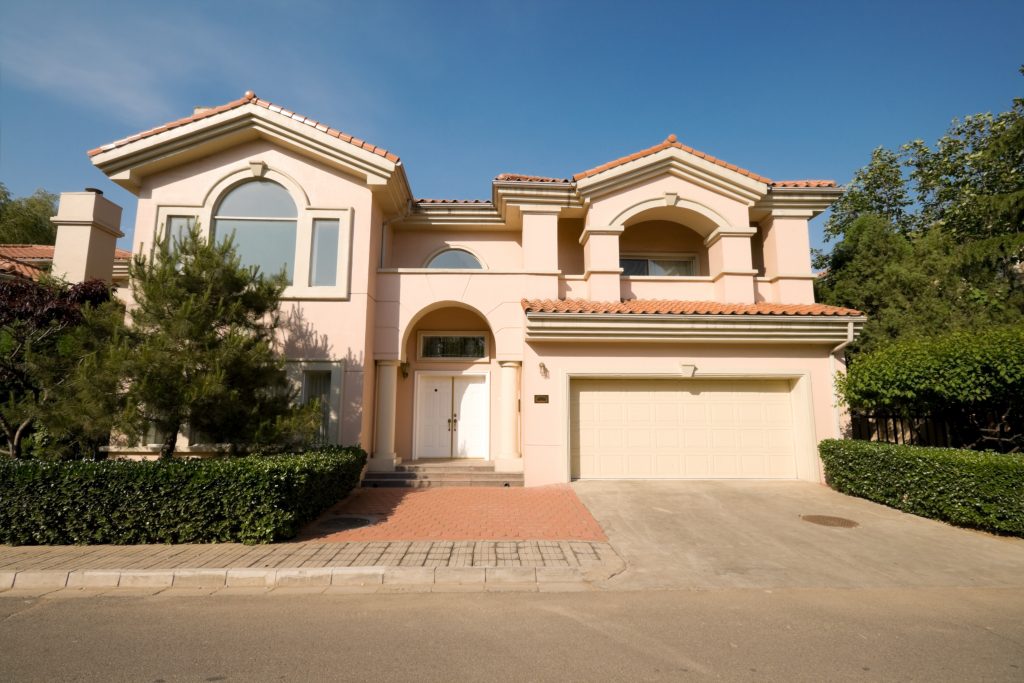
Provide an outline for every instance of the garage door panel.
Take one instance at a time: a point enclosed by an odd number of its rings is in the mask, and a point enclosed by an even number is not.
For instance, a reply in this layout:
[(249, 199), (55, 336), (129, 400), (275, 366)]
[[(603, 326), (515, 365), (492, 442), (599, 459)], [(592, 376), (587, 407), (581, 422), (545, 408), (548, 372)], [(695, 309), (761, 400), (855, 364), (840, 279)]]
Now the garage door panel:
[(795, 478), (796, 472), (790, 382), (781, 380), (573, 380), (570, 402), (572, 476), (586, 478)]

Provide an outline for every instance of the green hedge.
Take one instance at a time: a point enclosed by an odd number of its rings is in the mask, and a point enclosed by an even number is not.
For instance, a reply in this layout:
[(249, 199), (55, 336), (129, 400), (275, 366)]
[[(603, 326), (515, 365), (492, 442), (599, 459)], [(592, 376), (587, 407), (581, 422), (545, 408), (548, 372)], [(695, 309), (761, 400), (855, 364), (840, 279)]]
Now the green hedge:
[(820, 443), (819, 451), (824, 464), (827, 482), (837, 491), (871, 500), (914, 514), (961, 526), (1024, 537), (1024, 456), (953, 449), (930, 448), (849, 440), (825, 440)]
[(114, 544), (226, 542), (263, 543), (289, 539), (306, 523), (357, 486), (367, 454), (359, 448), (330, 448), (300, 455), (256, 456), (200, 460), (175, 460), (166, 462), (88, 461), (59, 462), (6, 460), (0, 463), (0, 544)]

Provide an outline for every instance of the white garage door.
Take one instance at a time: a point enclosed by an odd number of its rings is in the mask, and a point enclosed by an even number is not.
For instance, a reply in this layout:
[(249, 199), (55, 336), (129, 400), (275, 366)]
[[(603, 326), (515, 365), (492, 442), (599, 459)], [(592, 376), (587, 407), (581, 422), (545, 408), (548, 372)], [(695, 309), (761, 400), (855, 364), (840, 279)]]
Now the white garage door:
[(797, 478), (794, 442), (794, 424), (790, 382), (783, 380), (641, 380), (572, 380), (570, 413), (572, 477), (577, 478), (617, 479), (626, 478)]

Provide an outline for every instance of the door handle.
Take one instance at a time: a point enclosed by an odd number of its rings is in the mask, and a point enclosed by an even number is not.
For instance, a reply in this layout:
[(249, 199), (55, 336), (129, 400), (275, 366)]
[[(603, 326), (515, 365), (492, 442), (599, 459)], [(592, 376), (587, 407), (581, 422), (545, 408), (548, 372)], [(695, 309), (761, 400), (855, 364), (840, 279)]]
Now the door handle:
[(448, 428), (448, 432), (451, 432), (452, 430), (452, 419), (450, 418), (448, 418), (447, 422)]
[(453, 415), (452, 419), (450, 421), (452, 424), (452, 428), (457, 431), (457, 427), (458, 421), (457, 415)]

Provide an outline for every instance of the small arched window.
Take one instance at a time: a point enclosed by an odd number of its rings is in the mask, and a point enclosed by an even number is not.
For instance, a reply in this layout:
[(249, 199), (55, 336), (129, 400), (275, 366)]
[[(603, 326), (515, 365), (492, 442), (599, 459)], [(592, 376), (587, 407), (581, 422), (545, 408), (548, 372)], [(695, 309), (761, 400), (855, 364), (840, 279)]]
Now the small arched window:
[(269, 276), (284, 272), (290, 285), (293, 281), (296, 246), (297, 212), (295, 204), (287, 190), (279, 184), (268, 180), (256, 179), (234, 187), (220, 201), (214, 215), (213, 228), (215, 237), (221, 240), (233, 235), (234, 244), (244, 266), (258, 266), (262, 273)]
[(463, 249), (451, 248), (440, 252), (431, 259), (427, 265), (427, 268), (436, 269), (482, 269), (481, 264), (477, 258), (469, 252)]

